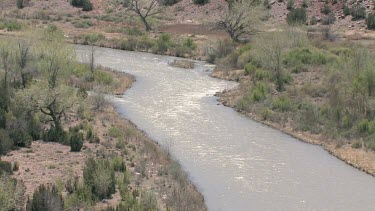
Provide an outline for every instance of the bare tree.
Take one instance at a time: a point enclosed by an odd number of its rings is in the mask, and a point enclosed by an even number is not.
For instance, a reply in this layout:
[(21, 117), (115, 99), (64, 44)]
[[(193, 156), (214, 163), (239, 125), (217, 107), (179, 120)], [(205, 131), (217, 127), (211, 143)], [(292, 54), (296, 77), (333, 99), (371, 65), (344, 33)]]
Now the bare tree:
[(263, 66), (272, 71), (275, 79), (275, 84), (278, 91), (284, 91), (284, 75), (283, 70), (284, 72), (283, 56), (290, 47), (291, 43), (290, 39), (285, 31), (281, 31), (279, 32), (270, 32), (264, 33), (259, 35), (254, 43), (255, 43), (257, 48), (259, 52), (257, 54), (260, 60), (263, 64)]
[(160, 13), (159, 2), (158, 0), (123, 0), (123, 6), (130, 10), (134, 12), (138, 15), (145, 26), (146, 30), (147, 31), (151, 31), (152, 29), (151, 25), (148, 23), (147, 18), (157, 14)]
[(262, 23), (262, 20), (265, 16), (265, 11), (261, 4), (259, 0), (244, 0), (240, 1), (234, 1), (228, 5), (228, 12), (222, 19), (215, 23), (215, 29), (225, 30), (230, 36), (233, 41), (238, 41), (241, 36), (249, 35), (253, 35), (260, 32), (260, 28)]

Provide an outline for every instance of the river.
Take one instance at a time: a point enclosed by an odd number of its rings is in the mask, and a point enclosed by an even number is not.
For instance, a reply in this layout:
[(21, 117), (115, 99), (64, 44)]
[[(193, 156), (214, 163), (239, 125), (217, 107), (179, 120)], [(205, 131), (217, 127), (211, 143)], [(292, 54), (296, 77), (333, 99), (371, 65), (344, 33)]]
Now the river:
[[(189, 174), (191, 179), (197, 186), (204, 196), (209, 210), (232, 210), (375, 210), (375, 178), (364, 173), (350, 166), (330, 155), (320, 147), (299, 141), (279, 131), (263, 125), (243, 116), (232, 109), (219, 104), (213, 95), (218, 91), (236, 86), (236, 83), (210, 78), (208, 70), (213, 68), (202, 62), (197, 62), (194, 70), (175, 68), (167, 64), (175, 58), (166, 56), (135, 52), (131, 52), (102, 48), (97, 49), (95, 63), (134, 75), (137, 79), (132, 88), (119, 99), (114, 101), (121, 116), (130, 120), (160, 144), (171, 149), (172, 154)], [(83, 46), (76, 46), (80, 58), (90, 48)]]

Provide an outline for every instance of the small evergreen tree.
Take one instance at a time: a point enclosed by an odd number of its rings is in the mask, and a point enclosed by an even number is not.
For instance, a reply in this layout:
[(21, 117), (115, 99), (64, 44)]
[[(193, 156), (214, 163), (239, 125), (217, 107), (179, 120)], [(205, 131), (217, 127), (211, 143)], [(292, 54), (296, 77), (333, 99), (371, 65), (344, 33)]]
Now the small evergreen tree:
[(23, 9), (24, 7), (24, 0), (16, 0), (16, 5), (18, 9)]
[(304, 24), (306, 22), (307, 18), (306, 9), (302, 8), (297, 8), (290, 11), (287, 16), (287, 21), (289, 25), (298, 24)]
[(27, 203), (26, 210), (29, 211), (43, 211), (41, 210), (50, 211), (62, 211), (64, 206), (63, 200), (61, 195), (56, 187), (54, 186), (51, 188), (46, 187), (42, 184), (33, 194), (32, 200), (28, 200)]
[(70, 144), (72, 153), (73, 152), (79, 152), (83, 146), (84, 138), (83, 139), (83, 134), (79, 132), (77, 133), (74, 132), (70, 139)]
[(82, 10), (85, 11), (91, 11), (93, 8), (92, 2), (89, 0), (82, 0)]

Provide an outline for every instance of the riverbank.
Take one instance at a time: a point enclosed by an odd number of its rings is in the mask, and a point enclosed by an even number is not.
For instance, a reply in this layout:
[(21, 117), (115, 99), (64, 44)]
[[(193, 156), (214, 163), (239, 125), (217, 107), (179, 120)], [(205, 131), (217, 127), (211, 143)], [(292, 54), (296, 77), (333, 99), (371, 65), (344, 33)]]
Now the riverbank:
[[(245, 87), (244, 83), (249, 81), (240, 81), (240, 86), (232, 90), (224, 90), (215, 94), (219, 97), (219, 101), (225, 106), (230, 107), (241, 113), (247, 117), (253, 120), (283, 132), (301, 141), (311, 144), (322, 146), (327, 152), (348, 164), (370, 175), (375, 176), (375, 153), (370, 150), (352, 148), (352, 143), (356, 142), (353, 139), (351, 143), (344, 143), (346, 144), (339, 143), (335, 140), (327, 137), (322, 134), (313, 134), (309, 132), (299, 131), (294, 129), (288, 124), (282, 123), (282, 124), (266, 120), (259, 114), (240, 110), (236, 108), (236, 104), (243, 94)], [(224, 71), (216, 70), (211, 75), (211, 77), (227, 80), (234, 81), (238, 80), (239, 75), (243, 75), (243, 71), (239, 70), (231, 74)]]
[[(124, 160), (126, 172), (131, 178), (127, 188), (131, 193), (135, 191), (140, 194), (151, 192), (156, 198), (158, 209), (162, 210), (175, 209), (183, 207), (192, 208), (191, 210), (207, 210), (203, 197), (181, 168), (178, 162), (172, 159), (170, 154), (131, 122), (119, 116), (113, 104), (105, 103), (101, 109), (95, 109), (90, 106), (85, 115), (89, 119), (81, 120), (76, 114), (70, 113), (64, 124), (68, 127), (91, 124), (99, 143), (85, 141), (81, 152), (71, 152), (70, 147), (57, 143), (34, 141), (29, 148), (22, 148), (18, 150), (9, 152), (6, 156), (2, 156), (1, 160), (13, 163), (18, 163), (19, 169), (14, 172), (14, 178), (23, 181), (25, 186), (25, 196), (31, 198), (35, 190), (41, 185), (56, 185), (66, 195), (64, 185), (70, 179), (75, 177), (82, 178), (86, 159), (93, 157), (97, 158), (106, 157), (112, 158), (119, 156)], [(101, 68), (104, 71), (116, 78), (116, 85), (108, 92), (118, 96), (130, 88), (135, 79), (131, 75)], [(98, 202), (92, 209), (99, 210), (117, 206), (123, 199), (122, 191), (117, 186), (116, 191), (110, 199)], [(93, 95), (89, 101), (96, 101)], [(186, 198), (181, 200), (182, 196)]]

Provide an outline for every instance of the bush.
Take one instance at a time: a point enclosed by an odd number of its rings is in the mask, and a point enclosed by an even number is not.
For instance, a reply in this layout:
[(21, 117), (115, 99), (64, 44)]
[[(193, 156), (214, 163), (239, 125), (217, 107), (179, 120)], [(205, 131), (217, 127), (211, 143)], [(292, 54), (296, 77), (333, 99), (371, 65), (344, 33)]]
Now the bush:
[(33, 139), (26, 130), (22, 129), (18, 129), (11, 131), (9, 135), (10, 135), (10, 138), (14, 141), (14, 145), (16, 146), (23, 147), (28, 147), (30, 146)]
[(264, 101), (262, 100), (266, 99), (266, 95), (267, 95), (269, 91), (269, 87), (266, 84), (262, 83), (257, 83), (254, 88), (253, 87), (249, 94), (247, 100), (249, 100), (251, 102), (255, 102)]
[(343, 13), (346, 17), (347, 16), (351, 14), (350, 8), (346, 5), (344, 5), (343, 8)]
[(9, 135), (7, 131), (3, 129), (0, 129), (0, 155), (4, 155), (11, 149), (13, 145), (13, 141), (11, 140)]
[(104, 71), (95, 71), (94, 74), (94, 80), (98, 83), (102, 85), (110, 85), (114, 82), (112, 74), (109, 73)]
[(28, 200), (27, 203), (26, 210), (29, 211), (54, 210), (63, 210), (64, 206), (63, 200), (61, 195), (58, 190), (55, 186), (52, 186), (52, 188), (44, 187), (46, 186), (42, 185), (33, 193), (32, 201)]
[(193, 0), (193, 3), (196, 4), (203, 5), (208, 3), (210, 1), (208, 0)]
[(82, 0), (82, 10), (85, 11), (91, 11), (93, 8), (93, 6), (90, 0)]
[(74, 26), (77, 28), (88, 28), (94, 25), (92, 22), (93, 21), (87, 20), (80, 20), (76, 22), (75, 21)]
[(287, 3), (287, 9), (289, 10), (293, 10), (294, 8), (295, 0), (288, 0)]
[(324, 52), (321, 51), (321, 50), (309, 47), (303, 47), (301, 48), (295, 48), (288, 52), (283, 61), (288, 67), (292, 67), (304, 65), (322, 65), (327, 64), (329, 60), (328, 59)]
[(166, 6), (170, 6), (175, 4), (181, 1), (182, 0), (161, 0), (161, 4)]
[(297, 8), (290, 11), (287, 16), (287, 21), (289, 25), (298, 24), (303, 24), (305, 23), (307, 19), (306, 10), (305, 8)]
[(289, 97), (285, 95), (281, 96), (280, 96), (275, 99), (274, 100), (272, 103), (272, 109), (274, 110), (278, 110), (282, 112), (285, 112), (291, 110), (291, 103)]
[(171, 35), (169, 34), (163, 33), (158, 39), (153, 48), (153, 52), (156, 53), (160, 53), (162, 54), (167, 52), (168, 50), (172, 45), (171, 39)]
[(308, 8), (308, 4), (307, 0), (303, 0), (302, 5), (303, 8)]
[(108, 131), (108, 135), (113, 138), (118, 138), (123, 136), (123, 133), (119, 128), (115, 127), (111, 127)]
[(83, 134), (79, 132), (73, 132), (73, 134), (70, 139), (70, 144), (72, 153), (73, 152), (79, 152), (83, 146), (84, 138), (83, 139)]
[(365, 19), (366, 17), (366, 9), (362, 6), (358, 4), (353, 6), (352, 6), (351, 10), (352, 20), (358, 20)]
[(43, 134), (43, 140), (47, 142), (58, 142), (64, 144), (69, 144), (68, 136), (66, 132), (61, 128), (59, 128), (51, 127), (47, 132)]
[(17, 211), (24, 210), (24, 206), (25, 188), (24, 183), (13, 178), (9, 175), (5, 174), (5, 175), (0, 176), (0, 210), (5, 211)]
[(366, 20), (367, 28), (369, 29), (373, 29), (371, 30), (375, 29), (375, 13), (370, 13), (367, 18)]
[(352, 148), (358, 149), (362, 148), (362, 143), (358, 141), (352, 144)]
[(22, 0), (16, 0), (16, 5), (18, 9), (23, 9), (24, 7), (24, 3), (23, 5), (24, 1)]
[(11, 163), (6, 161), (1, 161), (0, 159), (0, 176), (1, 176), (5, 173), (10, 174), (14, 173), (12, 171), (12, 167)]
[(104, 159), (95, 161), (93, 158), (89, 158), (86, 162), (83, 172), (83, 179), (84, 183), (91, 191), (96, 200), (102, 200), (110, 197), (115, 191), (115, 174), (112, 166), (109, 161)]
[(327, 15), (323, 17), (322, 22), (323, 25), (329, 25), (333, 24), (336, 20), (335, 14), (332, 12)]
[(322, 13), (327, 15), (327, 14), (331, 13), (331, 9), (329, 5), (327, 4), (325, 4), (323, 8), (321, 10)]
[(123, 157), (117, 156), (112, 160), (112, 164), (114, 171), (123, 172), (126, 170), (126, 167), (124, 162), (122, 158)]
[(20, 170), (19, 169), (19, 163), (16, 161), (15, 160), (13, 167), (13, 172)]
[(311, 17), (310, 21), (310, 25), (316, 25), (318, 21), (318, 19), (314, 16), (312, 17)]
[(245, 70), (245, 75), (250, 75), (254, 74), (257, 68), (251, 63), (247, 63), (249, 64), (246, 64), (244, 68)]

